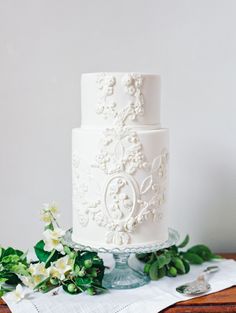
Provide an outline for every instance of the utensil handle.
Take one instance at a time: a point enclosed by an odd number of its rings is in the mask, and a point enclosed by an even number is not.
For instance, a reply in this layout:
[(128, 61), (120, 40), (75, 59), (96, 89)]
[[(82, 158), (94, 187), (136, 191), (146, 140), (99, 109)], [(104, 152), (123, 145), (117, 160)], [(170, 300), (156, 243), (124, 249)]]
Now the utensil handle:
[(203, 272), (203, 273), (208, 274), (213, 273), (219, 271), (219, 267), (217, 266), (210, 266), (206, 268)]
[(199, 281), (208, 281), (209, 278), (209, 274), (219, 271), (219, 267), (217, 266), (211, 266), (207, 267), (197, 279)]

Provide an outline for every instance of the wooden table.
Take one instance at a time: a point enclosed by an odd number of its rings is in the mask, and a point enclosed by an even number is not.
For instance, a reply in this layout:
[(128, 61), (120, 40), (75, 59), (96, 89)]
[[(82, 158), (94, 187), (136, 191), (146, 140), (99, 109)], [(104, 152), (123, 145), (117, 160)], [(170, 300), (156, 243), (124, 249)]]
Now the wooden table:
[[(191, 312), (196, 313), (223, 313), (225, 312), (236, 313), (236, 287), (232, 287), (219, 292), (185, 301), (180, 302), (162, 311), (162, 313), (189, 313)], [(11, 313), (11, 312), (5, 302), (0, 298), (0, 313)], [(234, 254), (220, 254), (226, 258), (232, 258), (236, 260), (236, 253)]]

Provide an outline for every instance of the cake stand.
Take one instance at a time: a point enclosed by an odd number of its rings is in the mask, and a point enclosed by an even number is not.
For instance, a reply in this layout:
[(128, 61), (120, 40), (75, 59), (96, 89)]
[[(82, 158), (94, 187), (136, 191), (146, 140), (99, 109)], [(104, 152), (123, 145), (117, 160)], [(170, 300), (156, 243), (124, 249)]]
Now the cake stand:
[(104, 248), (102, 247), (98, 248), (82, 245), (78, 243), (73, 242), (72, 237), (72, 229), (69, 229), (66, 233), (63, 239), (63, 243), (76, 250), (80, 250), (101, 253), (108, 253), (112, 254), (115, 261), (115, 265), (113, 269), (109, 271), (105, 271), (105, 274), (103, 280), (103, 287), (110, 289), (129, 289), (138, 287), (142, 286), (146, 284), (150, 281), (149, 277), (141, 271), (133, 269), (129, 264), (129, 259), (132, 254), (147, 253), (157, 251), (162, 249), (167, 248), (173, 245), (178, 241), (179, 237), (178, 233), (176, 230), (169, 228), (168, 233), (168, 239), (164, 242), (160, 244), (147, 245), (140, 247), (114, 248)]

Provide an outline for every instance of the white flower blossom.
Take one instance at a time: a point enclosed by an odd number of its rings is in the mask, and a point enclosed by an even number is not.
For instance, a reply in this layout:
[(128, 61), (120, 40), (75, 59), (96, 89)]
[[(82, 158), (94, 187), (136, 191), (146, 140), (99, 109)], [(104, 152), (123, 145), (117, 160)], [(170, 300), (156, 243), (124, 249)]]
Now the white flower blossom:
[(62, 235), (63, 237), (65, 233), (66, 232), (59, 228), (54, 228), (54, 230), (52, 230), (48, 229), (43, 232), (43, 236), (45, 237), (44, 244), (45, 242), (44, 250), (49, 252), (53, 250), (54, 249), (60, 252), (63, 251), (63, 246), (61, 242)]
[(55, 277), (61, 280), (63, 280), (65, 279), (65, 275), (72, 270), (72, 262), (68, 255), (65, 256), (59, 259), (55, 262), (53, 264), (50, 268), (50, 276)]
[(53, 221), (53, 217), (51, 213), (46, 211), (42, 211), (41, 214), (41, 220), (47, 225), (51, 224)]
[(20, 277), (20, 278), (24, 285), (28, 287), (33, 290), (37, 285), (47, 278), (46, 276), (39, 275), (35, 275), (33, 276), (24, 276)]
[(8, 299), (13, 301), (17, 303), (21, 301), (25, 297), (25, 293), (23, 288), (21, 284), (19, 284), (17, 285), (15, 290), (9, 293), (8, 298)]
[(47, 212), (51, 212), (54, 216), (57, 216), (59, 212), (59, 210), (57, 204), (54, 202), (50, 203), (45, 203), (44, 206), (43, 210)]
[(46, 263), (38, 263), (34, 264), (30, 264), (29, 271), (32, 276), (38, 275), (45, 276), (47, 277), (48, 275), (48, 269), (46, 269), (45, 264)]
[(51, 202), (53, 203), (47, 203), (43, 205), (43, 208), (41, 212), (41, 220), (47, 225), (51, 224), (53, 221), (59, 217), (59, 211), (57, 205), (56, 206), (55, 202)]
[(29, 271), (30, 275), (28, 276), (20, 276), (20, 278), (24, 285), (30, 288), (30, 289), (34, 289), (34, 287), (44, 280), (48, 277), (49, 277), (49, 269), (45, 268), (45, 264), (43, 263), (37, 263), (35, 264), (30, 264)]
[(35, 289), (34, 288), (36, 285), (32, 276), (21, 276), (19, 277), (23, 284), (31, 289)]

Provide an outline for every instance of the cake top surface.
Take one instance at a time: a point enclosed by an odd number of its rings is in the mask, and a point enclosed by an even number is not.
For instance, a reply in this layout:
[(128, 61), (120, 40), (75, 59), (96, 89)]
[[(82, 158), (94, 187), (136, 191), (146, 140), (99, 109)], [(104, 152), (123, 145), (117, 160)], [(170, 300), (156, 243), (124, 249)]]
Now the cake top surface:
[(148, 73), (126, 72), (99, 72), (97, 73), (86, 73), (82, 74), (81, 85), (81, 105), (82, 113), (81, 126), (90, 128), (99, 127), (109, 127), (115, 123), (125, 121), (125, 125), (130, 125), (134, 127), (147, 128), (151, 129), (160, 127), (160, 75)]
[(93, 75), (107, 74), (110, 75), (121, 75), (132, 74), (146, 76), (160, 76), (160, 75), (156, 73), (140, 72), (120, 72), (117, 71), (113, 72), (88, 72), (82, 73), (82, 75), (80, 76)]

